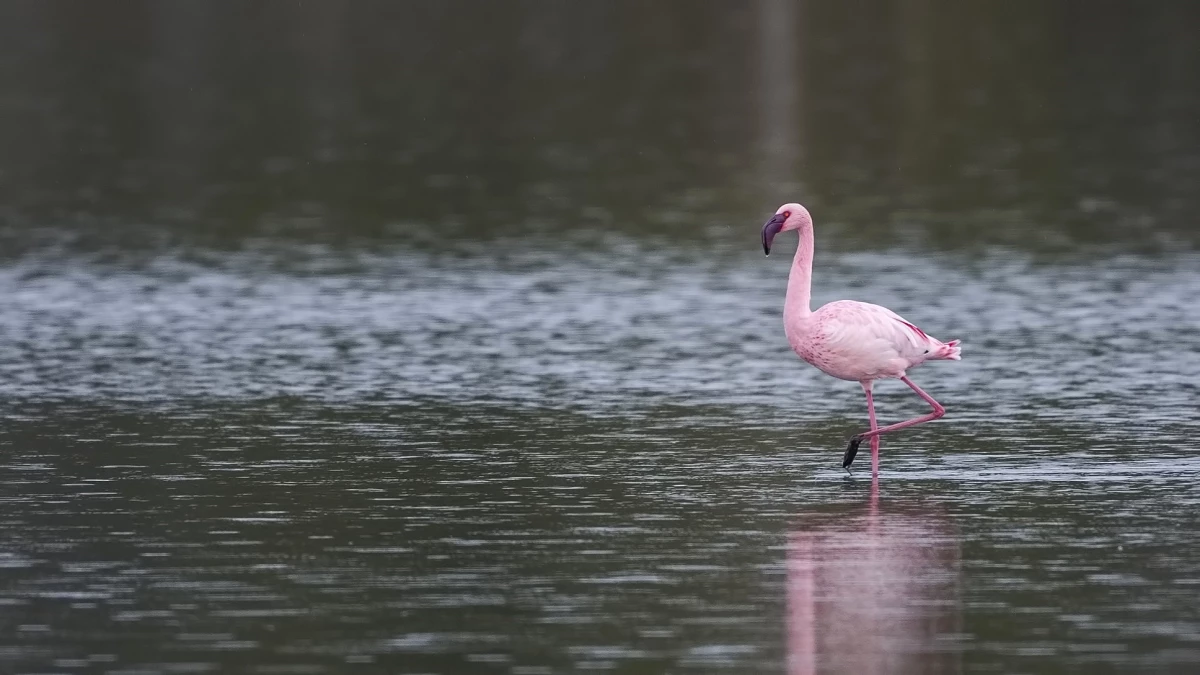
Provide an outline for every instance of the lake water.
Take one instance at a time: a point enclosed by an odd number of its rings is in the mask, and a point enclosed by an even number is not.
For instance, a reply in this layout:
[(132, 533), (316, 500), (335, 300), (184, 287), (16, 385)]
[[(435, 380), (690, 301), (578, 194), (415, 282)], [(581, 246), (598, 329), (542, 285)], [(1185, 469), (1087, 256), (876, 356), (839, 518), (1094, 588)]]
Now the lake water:
[[(940, 4), (903, 2), (859, 25), (828, 8), (769, 1), (745, 7), (615, 4), (545, 13), (533, 2), (452, 21), (451, 11), (343, 3), (226, 16), (199, 2), (129, 3), (111, 16), (39, 3), (7, 5), (4, 78), (0, 281), (0, 670), (7, 672), (508, 673), (613, 672), (960, 673), (1190, 673), (1200, 661), (1200, 463), (1194, 444), (1200, 363), (1200, 257), (1195, 253), (1197, 57), (1183, 48), (1191, 4), (1079, 15), (1068, 4), (938, 19)], [(793, 236), (764, 259), (758, 229), (780, 201), (812, 203), (818, 240), (813, 302), (850, 298), (885, 304), (941, 339), (963, 339), (963, 361), (928, 363), (910, 375), (948, 409), (945, 419), (884, 438), (879, 483), (839, 469), (847, 438), (867, 424), (860, 387), (824, 376), (790, 354), (780, 320)], [(899, 421), (925, 409), (901, 383), (876, 387), (881, 421)], [(777, 51), (779, 20), (821, 37)], [(912, 97), (898, 109), (873, 87), (895, 75)], [(989, 22), (1010, 30), (1012, 44), (971, 32)], [(981, 78), (968, 88), (950, 55), (970, 44), (961, 65)], [(286, 31), (259, 44), (253, 30), (282, 21)], [(1126, 24), (1111, 53), (1094, 48)], [(900, 72), (879, 37), (896, 41)], [(560, 28), (597, 26), (568, 41)], [(109, 45), (94, 64), (85, 49)]]

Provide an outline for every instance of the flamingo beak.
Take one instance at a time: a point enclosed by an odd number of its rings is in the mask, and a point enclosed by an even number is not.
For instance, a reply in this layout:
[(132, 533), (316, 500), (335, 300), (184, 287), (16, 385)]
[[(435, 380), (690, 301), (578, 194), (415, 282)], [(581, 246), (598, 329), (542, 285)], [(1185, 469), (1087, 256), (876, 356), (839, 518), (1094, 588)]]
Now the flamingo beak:
[(763, 226), (762, 233), (762, 242), (765, 255), (769, 255), (772, 242), (774, 238), (782, 229), (786, 219), (783, 214), (776, 214)]

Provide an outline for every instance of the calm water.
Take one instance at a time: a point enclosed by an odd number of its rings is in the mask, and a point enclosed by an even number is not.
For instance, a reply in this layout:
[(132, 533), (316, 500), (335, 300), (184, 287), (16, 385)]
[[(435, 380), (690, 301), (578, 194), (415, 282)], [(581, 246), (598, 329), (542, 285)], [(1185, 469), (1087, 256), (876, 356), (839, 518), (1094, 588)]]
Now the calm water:
[[(896, 2), (878, 16), (768, 0), (759, 4), (608, 3), (553, 10), (533, 2), (468, 13), (472, 6), (334, 2), (224, 14), (203, 2), (128, 3), (102, 14), (83, 3), (4, 3), (0, 27), (0, 570), (0, 672), (513, 673), (1192, 673), (1200, 662), (1200, 463), (1194, 447), (1200, 359), (1200, 255), (1194, 252), (1200, 148), (1189, 3), (1115, 12), (1053, 2), (984, 14), (934, 2)], [(757, 230), (776, 204), (790, 198), (813, 203), (818, 236), (815, 303), (848, 297), (887, 305), (942, 339), (962, 338), (964, 361), (928, 364), (911, 376), (949, 409), (945, 419), (884, 441), (879, 485), (839, 470), (846, 439), (866, 424), (859, 386), (825, 377), (791, 355), (779, 322), (792, 239), (763, 259)], [(921, 413), (921, 402), (899, 383), (881, 383), (876, 401), (885, 422)], [(792, 45), (781, 25), (811, 38)]]
[[(249, 252), (204, 265), (164, 255), (137, 267), (78, 259), (23, 259), (0, 274), (6, 424), (3, 430), (3, 656), (7, 668), (338, 670), (360, 660), (401, 672), (557, 672), (567, 670), (781, 670), (804, 644), (820, 644), (818, 662), (857, 654), (864, 661), (841, 672), (929, 672), (931, 658), (948, 672), (1095, 672), (1095, 668), (1178, 671), (1200, 658), (1200, 544), (1197, 539), (1200, 463), (1193, 451), (1197, 322), (1189, 306), (1200, 290), (1195, 257), (1106, 257), (1042, 267), (1009, 250), (974, 259), (893, 252), (823, 255), (818, 266), (819, 300), (836, 292), (887, 303), (940, 334), (967, 339), (964, 362), (927, 365), (913, 375), (951, 410), (946, 420), (884, 443), (881, 495), (871, 517), (868, 483), (841, 477), (843, 442), (866, 418), (857, 386), (821, 377), (788, 354), (778, 317), (787, 259), (758, 255), (750, 223), (744, 252), (702, 250), (668, 253), (626, 242), (596, 254), (497, 248), (477, 255), (309, 253), (289, 261)], [(815, 640), (790, 639), (787, 616), (797, 543), (817, 568), (810, 620)], [(917, 413), (921, 406), (898, 385), (884, 386), (879, 400), (886, 420)], [(933, 607), (940, 629), (908, 629), (906, 625)], [(863, 592), (882, 577), (891, 595)]]

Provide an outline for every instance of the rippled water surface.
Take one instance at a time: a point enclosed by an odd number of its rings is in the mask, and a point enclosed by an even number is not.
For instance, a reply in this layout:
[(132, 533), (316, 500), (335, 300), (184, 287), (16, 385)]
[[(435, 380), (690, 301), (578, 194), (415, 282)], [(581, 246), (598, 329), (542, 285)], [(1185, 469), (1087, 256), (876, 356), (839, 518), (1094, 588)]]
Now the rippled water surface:
[[(938, 335), (965, 339), (964, 361), (929, 364), (912, 375), (950, 409), (945, 420), (885, 441), (878, 499), (864, 478), (844, 479), (838, 466), (845, 439), (866, 420), (857, 386), (821, 376), (789, 354), (778, 319), (788, 260), (757, 255), (751, 226), (745, 251), (658, 247), (618, 241), (591, 253), (494, 247), (470, 254), (245, 252), (218, 264), (164, 255), (121, 266), (90, 258), (24, 257), (0, 272), (4, 462), (0, 656), (7, 669), (338, 671), (350, 663), (372, 663), (395, 672), (552, 672), (607, 669), (772, 671), (816, 662), (864, 672), (1094, 672), (1098, 668), (1179, 672), (1200, 658), (1200, 545), (1196, 540), (1199, 464), (1193, 451), (1197, 323), (1188, 306), (1200, 290), (1195, 257), (1098, 256), (1048, 267), (1005, 249), (977, 257), (831, 252), (818, 256), (817, 302), (845, 295), (889, 304)], [(899, 385), (883, 385), (879, 399), (885, 420), (918, 413), (919, 403)]]
[[(0, 2), (0, 673), (564, 673), (1013, 674), (1200, 673), (1199, 255), (1200, 108), (1199, 3), (968, 3), (898, 0), (872, 7), (830, 2), (459, 2), (44, 2)], [(847, 438), (867, 425), (860, 387), (825, 377), (790, 354), (780, 320), (793, 237), (763, 259), (758, 229), (778, 203), (803, 201), (816, 217), (815, 302), (849, 298), (884, 304), (939, 338), (963, 340), (963, 361), (925, 364), (910, 375), (949, 410), (944, 419), (885, 438), (878, 484), (839, 469)], [(886, 423), (924, 413), (926, 407), (899, 382), (881, 382), (875, 400)]]

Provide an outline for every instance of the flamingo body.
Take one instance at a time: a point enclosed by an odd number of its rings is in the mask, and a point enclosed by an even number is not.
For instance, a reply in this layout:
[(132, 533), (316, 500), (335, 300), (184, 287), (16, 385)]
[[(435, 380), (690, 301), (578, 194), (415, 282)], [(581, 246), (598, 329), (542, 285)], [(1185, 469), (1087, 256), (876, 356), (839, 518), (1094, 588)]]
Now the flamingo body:
[[(780, 207), (762, 229), (763, 252), (769, 254), (772, 241), (781, 232), (795, 230), (799, 232), (799, 242), (790, 272), (784, 310), (785, 331), (791, 347), (802, 359), (833, 377), (860, 382), (866, 396), (871, 430), (852, 436), (842, 466), (848, 470), (861, 441), (870, 439), (872, 450), (872, 474), (878, 475), (879, 435), (940, 418), (945, 412), (945, 408), (909, 379), (906, 371), (930, 360), (960, 360), (959, 340), (942, 343), (889, 309), (874, 304), (845, 300), (828, 303), (814, 312), (810, 309), (811, 283), (814, 242), (812, 219), (806, 208), (793, 202)], [(876, 422), (872, 390), (874, 381), (881, 378), (899, 378), (933, 408), (932, 413), (880, 428)]]
[(906, 375), (907, 370), (927, 361), (941, 359), (960, 360), (958, 342), (942, 343), (892, 311), (879, 305), (848, 300), (828, 303), (806, 317), (785, 315), (785, 332), (794, 351), (804, 360), (827, 374), (840, 379), (860, 382), (882, 378), (900, 378)]

